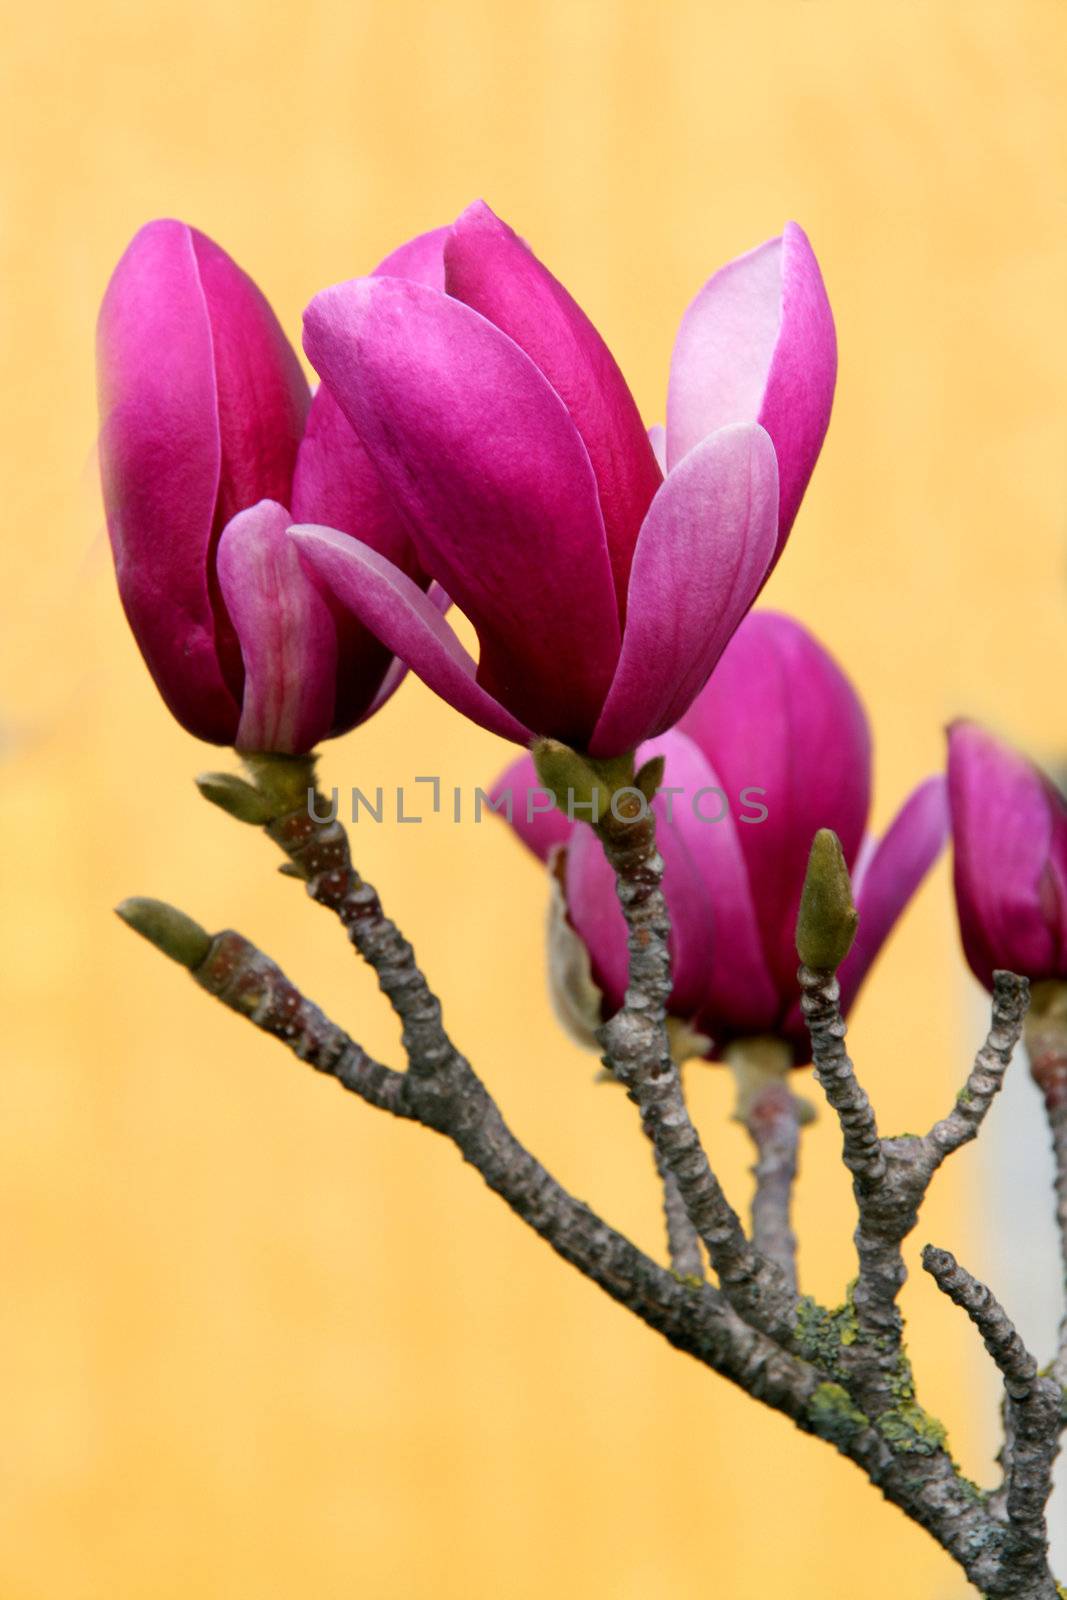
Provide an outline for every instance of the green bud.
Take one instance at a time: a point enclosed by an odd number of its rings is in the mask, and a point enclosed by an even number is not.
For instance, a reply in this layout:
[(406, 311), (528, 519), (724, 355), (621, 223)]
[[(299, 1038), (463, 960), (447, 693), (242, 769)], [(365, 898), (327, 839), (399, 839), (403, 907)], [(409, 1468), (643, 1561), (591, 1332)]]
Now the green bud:
[[(536, 741), (532, 748), (534, 764), (542, 786), (555, 797), (557, 807), (566, 814), (569, 806), (583, 808), (578, 814), (586, 819), (595, 821), (602, 817), (610, 802), (610, 790), (606, 788), (588, 762), (574, 750), (560, 742), (547, 738)], [(592, 812), (588, 809), (591, 803), (595, 806)]]
[(850, 877), (839, 839), (831, 829), (819, 829), (813, 841), (797, 919), (796, 946), (801, 962), (809, 968), (835, 972), (847, 955), (853, 943), (858, 923), (858, 916), (853, 901)]
[(558, 810), (594, 824), (603, 823), (609, 815), (613, 796), (621, 789), (635, 786), (632, 754), (603, 760), (583, 755), (557, 740), (545, 738), (535, 741), (531, 752), (541, 785), (554, 796)]
[(199, 775), (195, 780), (197, 788), (204, 798), (237, 819), (250, 824), (265, 825), (273, 819), (274, 809), (269, 800), (254, 786), (238, 776), (222, 772), (212, 772)]
[(199, 967), (206, 958), (213, 942), (212, 938), (198, 923), (176, 908), (159, 900), (135, 897), (123, 901), (116, 909), (117, 915), (128, 925), (172, 959), (191, 970)]

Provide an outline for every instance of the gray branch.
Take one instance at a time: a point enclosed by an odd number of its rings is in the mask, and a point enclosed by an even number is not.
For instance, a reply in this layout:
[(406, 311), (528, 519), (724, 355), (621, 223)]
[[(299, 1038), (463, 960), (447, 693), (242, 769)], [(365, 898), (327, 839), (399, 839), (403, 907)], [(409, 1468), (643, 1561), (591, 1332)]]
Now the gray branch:
[[(985, 1595), (1002, 1600), (1049, 1600), (1056, 1593), (1034, 1530), (1040, 1473), (1025, 1468), (1006, 1519), (960, 1476), (944, 1445), (943, 1430), (917, 1406), (900, 1345), (895, 1297), (904, 1273), (899, 1249), (940, 1155), (925, 1139), (881, 1140), (845, 1052), (833, 976), (813, 972), (806, 991), (827, 1093), (840, 1116), (860, 1207), (860, 1275), (853, 1323), (847, 1307), (834, 1314), (794, 1297), (780, 1267), (751, 1245), (715, 1178), (687, 1112), (663, 1025), (670, 977), (660, 863), (651, 827), (605, 841), (630, 933), (631, 979), (624, 1007), (603, 1030), (610, 1063), (638, 1105), (664, 1171), (712, 1258), (722, 1289), (659, 1266), (562, 1188), (511, 1133), (484, 1085), (446, 1034), (440, 1008), (407, 943), (351, 865), (344, 829), (309, 817), (297, 786), (310, 767), (295, 761), (273, 790), (271, 772), (254, 793), (267, 813), (244, 818), (265, 824), (314, 899), (338, 914), (401, 1021), (408, 1067), (400, 1073), (372, 1059), (296, 990), (272, 961), (235, 933), (209, 937), (186, 918), (144, 904), (126, 920), (190, 969), (200, 985), (368, 1103), (447, 1135), (493, 1190), (564, 1259), (672, 1343), (857, 1462), (883, 1494), (935, 1537)], [(1035, 1402), (1048, 1392), (1037, 1379), (1014, 1422), (1013, 1468), (1029, 1448), (1036, 1461)], [(246, 798), (208, 780), (204, 793), (240, 816)], [(880, 1311), (887, 1315), (889, 1338), (872, 1337)]]
[(663, 863), (655, 844), (655, 823), (650, 810), (643, 817), (614, 826), (605, 818), (598, 831), (612, 869), (628, 930), (629, 980), (624, 1006), (599, 1031), (608, 1063), (637, 1105), (644, 1129), (654, 1145), (664, 1168), (673, 1175), (691, 1222), (705, 1246), (726, 1297), (747, 1322), (775, 1338), (788, 1340), (796, 1313), (795, 1298), (781, 1269), (754, 1249), (712, 1169), (685, 1104), (678, 1070), (671, 1056), (666, 1026), (666, 1005), (670, 994), (669, 919), (661, 887)]
[(566, 1191), (514, 1137), (476, 1073), (456, 1050), (443, 1070), (398, 1072), (376, 1061), (301, 994), (272, 961), (238, 933), (226, 932), (207, 942), (207, 954), (191, 972), (198, 985), (370, 1104), (447, 1135), (495, 1193), (562, 1257), (666, 1339), (857, 1463), (884, 1495), (930, 1532), (988, 1596), (1046, 1598), (1043, 1587), (1018, 1587), (1004, 1531), (956, 1471), (946, 1451), (873, 1425), (840, 1385), (813, 1361), (801, 1360), (746, 1323), (714, 1287), (684, 1281), (658, 1265)]
[[(706, 1277), (704, 1259), (698, 1234), (690, 1219), (675, 1176), (667, 1166), (654, 1141), (650, 1141), (662, 1193), (662, 1201), (669, 1257), (672, 1270), (679, 1276), (703, 1282)], [(680, 1091), (684, 1094), (681, 1066), (678, 1061)], [(614, 1076), (606, 1071), (604, 1076)]]
[(1058, 1447), (1060, 1392), (1058, 1383), (1038, 1375), (1037, 1364), (991, 1291), (962, 1268), (950, 1253), (927, 1244), (922, 1253), (923, 1266), (946, 1295), (969, 1315), (1002, 1375), (1005, 1386), (1008, 1442), (1002, 1456), (1005, 1474), (1004, 1502), (1014, 1544), (1013, 1563), (1020, 1577), (1037, 1586), (1030, 1590), (1055, 1600), (1058, 1590), (1047, 1568), (1047, 1534), (1045, 1510), (1052, 1486), (1052, 1470)]
[(896, 1301), (906, 1276), (900, 1245), (917, 1221), (917, 1207), (926, 1186), (917, 1162), (918, 1142), (880, 1139), (872, 1107), (856, 1076), (845, 1046), (846, 1026), (841, 1015), (839, 985), (832, 971), (801, 966), (799, 973), (803, 1012), (809, 1029), (816, 1076), (836, 1114), (842, 1130), (844, 1162), (851, 1172), (859, 1217), (854, 1237), (860, 1269), (853, 1294), (858, 1336), (845, 1354), (845, 1363), (865, 1407), (876, 1417), (892, 1407), (900, 1360), (902, 1322)]
[(1005, 971), (996, 971), (994, 978), (991, 1024), (987, 1037), (977, 1053), (970, 1073), (951, 1112), (931, 1129), (924, 1142), (931, 1174), (949, 1154), (976, 1138), (986, 1115), (1002, 1086), (1004, 1077), (1022, 1033), (1028, 1003), (1029, 987), (1027, 980)]
[(680, 1277), (701, 1281), (705, 1279), (704, 1261), (698, 1235), (689, 1217), (675, 1177), (665, 1165), (659, 1151), (654, 1149), (656, 1168), (662, 1185), (663, 1209), (671, 1269)]
[(1040, 994), (1027, 1026), (1027, 1045), (1032, 1077), (1043, 1095), (1052, 1141), (1056, 1214), (1060, 1243), (1063, 1304), (1056, 1355), (1051, 1369), (1063, 1392), (1062, 1424), (1067, 1424), (1067, 1025), (1062, 994), (1056, 996)]
[(818, 1430), (808, 1411), (820, 1377), (812, 1366), (785, 1352), (743, 1322), (713, 1286), (683, 1281), (656, 1263), (565, 1190), (514, 1137), (487, 1090), (464, 1057), (454, 1049), (444, 1071), (418, 1072), (412, 1057), (407, 1072), (398, 1072), (376, 1061), (300, 993), (275, 963), (241, 935), (228, 930), (211, 939), (207, 955), (191, 974), (201, 987), (289, 1048), (299, 1058), (372, 1105), (447, 1135), (495, 1192), (562, 1257), (669, 1340), (812, 1432)]
[(1060, 1322), (1057, 1354), (1052, 1368), (1064, 1394), (1063, 1422), (1067, 1424), (1067, 1093), (1055, 1104), (1048, 1107), (1048, 1115), (1052, 1137), (1055, 1172), (1056, 1213), (1061, 1247), (1061, 1266), (1063, 1282), (1064, 1307)]
[(846, 1028), (840, 1012), (839, 989), (833, 973), (801, 967), (802, 1006), (810, 1029), (815, 1072), (842, 1124), (845, 1163), (853, 1174), (858, 1220), (855, 1238), (860, 1269), (854, 1292), (858, 1337), (847, 1353), (846, 1364), (864, 1404), (875, 1416), (892, 1405), (903, 1371), (902, 1322), (896, 1299), (907, 1276), (901, 1245), (917, 1224), (919, 1209), (934, 1173), (948, 1154), (975, 1136), (999, 1087), (1022, 1028), (1028, 993), (1026, 980), (1004, 972), (996, 975), (991, 1027), (953, 1112), (924, 1137), (880, 1138), (871, 1106), (856, 1077), (844, 1043)]
[(874, 1113), (867, 1095), (858, 1081), (844, 1042), (847, 1030), (840, 1009), (840, 991), (835, 974), (830, 971), (802, 966), (799, 970), (802, 1009), (811, 1039), (815, 1074), (839, 1120), (843, 1137), (843, 1159), (853, 1177), (858, 1191), (866, 1194), (874, 1191), (886, 1178), (886, 1162)]
[(757, 1092), (745, 1109), (743, 1120), (756, 1149), (757, 1159), (754, 1167), (755, 1189), (752, 1204), (752, 1238), (754, 1247), (780, 1268), (790, 1291), (795, 1294), (797, 1287), (796, 1255), (797, 1243), (791, 1220), (792, 1200), (798, 1165), (801, 1104), (784, 1081), (771, 1081)]

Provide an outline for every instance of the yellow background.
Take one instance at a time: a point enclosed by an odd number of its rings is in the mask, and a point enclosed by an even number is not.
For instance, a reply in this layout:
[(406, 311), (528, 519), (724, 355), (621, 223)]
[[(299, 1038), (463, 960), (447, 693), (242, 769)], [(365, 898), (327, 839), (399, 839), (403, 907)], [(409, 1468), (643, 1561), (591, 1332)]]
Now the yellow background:
[[(367, 269), (393, 244), (485, 195), (572, 288), (616, 349), (649, 421), (661, 416), (670, 345), (681, 309), (713, 267), (798, 218), (816, 243), (838, 319), (842, 369), (831, 436), (769, 599), (813, 624), (860, 684), (878, 732), (877, 823), (941, 757), (941, 723), (965, 709), (1054, 760), (1064, 748), (1065, 32), (1061, 0), (855, 1), (478, 3), (45, 0), (10, 10), (3, 61), (5, 492), (0, 794), (3, 1270), (0, 1591), (5, 1600), (339, 1599), (688, 1600), (692, 1596), (954, 1596), (966, 1588), (948, 1561), (839, 1458), (656, 1340), (526, 1234), (442, 1140), (361, 1107), (215, 1005), (110, 915), (123, 894), (155, 893), (255, 938), (373, 1050), (398, 1060), (391, 1018), (334, 924), (277, 875), (268, 844), (198, 801), (191, 774), (220, 760), (172, 725), (156, 698), (117, 608), (94, 475), (93, 319), (113, 261), (144, 219), (177, 214), (215, 235), (261, 283), (293, 335), (314, 289)], [(417, 945), (452, 1024), (520, 1134), (566, 1183), (651, 1248), (660, 1248), (655, 1189), (629, 1106), (556, 1031), (542, 990), (540, 876), (501, 826), (360, 827), (357, 856)], [(923, 1127), (948, 1103), (975, 1037), (942, 868), (920, 898), (855, 1015), (854, 1050), (888, 1128)], [(326, 782), (388, 785), (434, 769), (467, 788), (492, 776), (509, 752), (410, 684), (374, 724), (327, 751)], [(992, 1386), (972, 1334), (919, 1274), (905, 1292), (920, 1383), (970, 1469), (987, 1476)], [(827, 1117), (807, 1139), (798, 1206), (806, 1287), (835, 1299), (850, 1273), (850, 1197)], [(922, 1232), (980, 1261), (974, 1151), (940, 1178)], [(747, 1204), (747, 1152), (720, 1073), (693, 1082), (693, 1102), (732, 1195)]]

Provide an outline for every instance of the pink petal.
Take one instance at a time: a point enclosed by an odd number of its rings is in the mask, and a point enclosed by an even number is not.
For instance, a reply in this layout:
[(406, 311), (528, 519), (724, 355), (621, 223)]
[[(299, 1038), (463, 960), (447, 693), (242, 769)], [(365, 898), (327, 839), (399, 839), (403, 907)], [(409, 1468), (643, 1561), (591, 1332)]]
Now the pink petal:
[(958, 720), (949, 730), (948, 783), (954, 845), (954, 880), (960, 928), (967, 959), (978, 979), (991, 989), (993, 970), (1003, 967), (1035, 980), (1067, 976), (1067, 803), (1037, 767), (975, 723)]
[(100, 456), (105, 504), (120, 593), (129, 622), (154, 679), (171, 712), (192, 734), (222, 745), (233, 741), (240, 709), (218, 663), (208, 569), (220, 460), (212, 336), (189, 227), (167, 219), (146, 225), (134, 238), (115, 269), (101, 307), (97, 334), (99, 399), (101, 418)]
[(451, 229), (447, 225), (422, 233), (407, 241), (384, 258), (374, 270), (374, 276), (395, 276), (424, 284), (441, 292), (445, 290), (444, 246)]
[(851, 866), (863, 837), (870, 796), (870, 737), (865, 713), (856, 693), (836, 663), (811, 634), (792, 618), (771, 612), (757, 612), (746, 618), (726, 650), (712, 678), (679, 725), (705, 753), (731, 797), (742, 798), (745, 788), (758, 788), (769, 815), (764, 822), (738, 826), (768, 966), (781, 993), (791, 993), (796, 974), (795, 921), (812, 838), (824, 825), (836, 831)]
[[(391, 502), (377, 472), (351, 426), (324, 384), (314, 397), (297, 460), (292, 497), (292, 522), (329, 526), (360, 539), (418, 581), (421, 575), (411, 538)], [(390, 654), (372, 634), (334, 601), (333, 608), (338, 641), (337, 699), (334, 732), (340, 733), (362, 721), (379, 703), (378, 692), (390, 667)]]
[(441, 582), (477, 628), (481, 645), (478, 682), (538, 731), (584, 745), (594, 724), (618, 655), (618, 626), (608, 553), (588, 455), (560, 400), (523, 351), (470, 308), (420, 285), (393, 278), (370, 278), (331, 288), (314, 299), (305, 317), (305, 348), (373, 458), (390, 495), (411, 529), (422, 566)]
[(784, 233), (725, 266), (710, 279), (688, 308), (682, 320), (672, 360), (667, 409), (668, 462), (671, 469), (710, 432), (730, 422), (758, 420), (770, 434), (778, 456), (780, 479), (779, 533), (776, 558), (785, 543), (819, 453), (829, 422), (836, 377), (836, 340), (833, 319), (819, 267), (806, 235), (795, 223), (787, 223)]
[(361, 542), (330, 528), (296, 525), (289, 530), (302, 558), (347, 609), (449, 704), (476, 723), (507, 739), (526, 744), (533, 736), (476, 682), (474, 663), (444, 619), (439, 608), (406, 574)]
[(386, 492), (380, 476), (330, 391), (322, 384), (314, 396), (297, 459), (292, 500), (294, 519), (333, 527), (362, 540), (414, 576), (418, 570), (410, 537)]
[(640, 534), (631, 573), (627, 618), (619, 664), (590, 748), (595, 755), (608, 756), (633, 748), (640, 740), (674, 725), (704, 685), (730, 638), (760, 591), (774, 550), (777, 521), (777, 465), (769, 437), (757, 424), (741, 424), (722, 429), (701, 443), (670, 473), (652, 504)]
[(235, 745), (244, 751), (307, 752), (329, 731), (333, 718), (336, 653), (335, 632), (330, 608), (303, 570), (296, 549), (287, 537), (290, 515), (284, 506), (267, 499), (229, 520), (218, 546), (217, 565), (220, 587), (240, 643), (245, 673), (243, 707)]
[(509, 766), (494, 783), (490, 792), (491, 801), (526, 846), (543, 862), (547, 863), (551, 852), (568, 841), (575, 826), (558, 807), (546, 808), (544, 801), (545, 794), (530, 754), (525, 753)]
[(447, 293), (472, 307), (508, 335), (528, 354), (565, 404), (586, 447), (596, 478), (620, 613), (623, 618), (630, 566), (640, 526), (662, 477), (636, 405), (621, 372), (606, 344), (580, 307), (526, 245), (483, 201), (477, 201), (462, 214), (449, 234), (444, 252)]
[(623, 1003), (628, 977), (627, 927), (616, 893), (613, 873), (604, 855), (602, 845), (587, 823), (576, 826), (567, 848), (564, 892), (570, 921), (589, 952), (594, 980), (604, 995), (606, 1015), (613, 1014)]
[[(360, 722), (368, 720), (380, 710), (397, 691), (407, 675), (409, 669), (406, 663), (394, 656), (376, 694), (370, 704), (360, 718)], [(450, 597), (437, 584), (431, 584), (426, 593), (427, 597), (443, 617), (451, 605)], [(342, 612), (343, 616), (354, 626), (358, 626), (347, 612)], [(335, 624), (338, 617), (335, 611)]]
[(296, 456), (310, 404), (310, 392), (299, 359), (286, 338), (270, 306), (255, 284), (216, 243), (194, 229), (189, 230), (212, 333), (221, 457), (215, 529), (220, 530), (231, 516), (265, 498), (289, 504)]
[(857, 938), (839, 973), (843, 1011), (848, 1011), (867, 973), (903, 911), (945, 845), (949, 829), (946, 781), (938, 774), (925, 781), (912, 793), (871, 855), (862, 875), (854, 884), (859, 920)]
[[(718, 1043), (739, 1033), (762, 1032), (772, 1027), (781, 1007), (776, 990), (766, 967), (739, 832), (748, 825), (735, 823), (737, 796), (730, 795), (698, 746), (680, 730), (674, 730), (641, 746), (636, 756), (640, 764), (656, 753), (666, 757), (663, 785), (656, 799), (657, 833), (668, 870), (664, 880), (672, 917), (682, 905), (687, 936), (683, 953), (692, 965), (675, 973), (675, 988), (693, 1000), (689, 1015), (699, 1012), (703, 1027)], [(671, 872), (671, 835), (679, 838), (690, 866), (690, 881), (685, 884), (680, 870)], [(671, 788), (683, 791), (669, 797)]]

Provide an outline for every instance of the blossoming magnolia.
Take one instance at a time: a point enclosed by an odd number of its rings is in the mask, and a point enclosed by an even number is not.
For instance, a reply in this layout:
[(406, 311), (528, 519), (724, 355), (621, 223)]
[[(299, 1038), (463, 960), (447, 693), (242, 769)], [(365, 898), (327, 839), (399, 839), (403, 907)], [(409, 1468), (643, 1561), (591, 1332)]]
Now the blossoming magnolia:
[(1067, 800), (1037, 767), (975, 723), (961, 720), (949, 729), (948, 783), (953, 837), (955, 890), (961, 935), (968, 962), (979, 981), (992, 990), (994, 969), (1005, 969), (1037, 981), (1049, 979), (1067, 980)]
[(411, 533), (420, 560), (473, 622), (480, 643), (478, 667), (417, 588), (377, 555), (321, 527), (295, 530), (302, 554), (342, 601), (442, 696), (477, 722), (520, 742), (548, 734), (602, 758), (625, 752), (675, 724), (702, 686), (782, 549), (827, 428), (837, 367), (833, 321), (815, 256), (797, 225), (721, 270), (701, 291), (683, 319), (672, 362), (661, 464), (617, 364), (575, 301), (510, 229), (479, 201), (440, 235), (442, 286), (381, 276), (346, 282), (315, 297), (305, 316), (305, 350), (370, 454)]
[[(916, 789), (879, 843), (864, 838), (869, 805), (871, 754), (867, 719), (854, 690), (832, 658), (801, 625), (784, 615), (759, 611), (743, 621), (712, 678), (675, 731), (640, 748), (639, 760), (661, 753), (666, 759), (664, 786), (654, 799), (659, 847), (665, 863), (664, 887), (672, 922), (673, 989), (670, 1012), (713, 1041), (713, 1057), (736, 1039), (773, 1033), (788, 1042), (798, 1060), (808, 1059), (796, 974), (795, 924), (812, 838), (821, 826), (836, 831), (853, 874), (859, 934), (838, 975), (846, 1010), (904, 906), (941, 850), (947, 831), (944, 779), (935, 775)], [(538, 783), (531, 757), (523, 757), (497, 782), (496, 798), (512, 791), (512, 826), (543, 861), (555, 857), (570, 925), (585, 943), (606, 1016), (621, 1004), (628, 974), (625, 930), (611, 871), (589, 824), (545, 817), (524, 798)]]
[[(116, 267), (100, 310), (98, 345), (103, 490), (121, 597), (136, 639), (164, 699), (181, 724), (201, 738), (250, 750), (302, 751), (365, 718), (395, 687), (402, 675), (387, 649), (309, 578), (285, 532), (294, 517), (322, 519), (389, 556), (411, 579), (423, 581), (408, 537), (360, 443), (326, 392), (312, 400), (299, 362), (260, 290), (214, 242), (180, 221), (160, 220), (140, 229)], [(417, 240), (383, 264), (393, 274), (425, 271), (424, 246)]]

